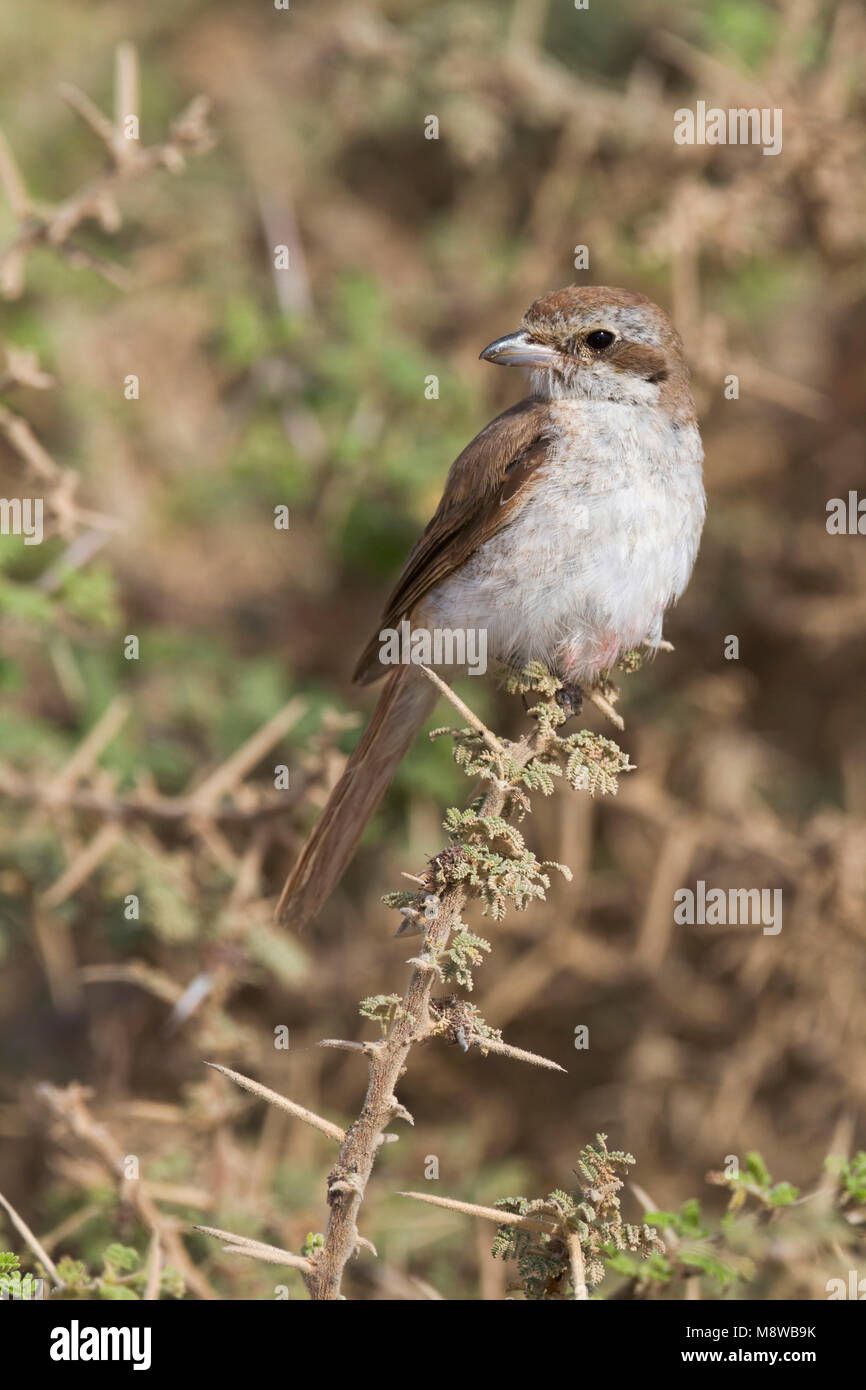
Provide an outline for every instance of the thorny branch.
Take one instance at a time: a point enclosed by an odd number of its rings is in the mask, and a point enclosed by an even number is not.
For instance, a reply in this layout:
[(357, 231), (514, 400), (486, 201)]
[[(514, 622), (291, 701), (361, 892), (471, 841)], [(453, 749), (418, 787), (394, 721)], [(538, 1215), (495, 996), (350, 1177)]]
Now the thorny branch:
[(636, 1161), (631, 1154), (607, 1148), (607, 1135), (598, 1134), (595, 1143), (584, 1146), (577, 1158), (578, 1185), (570, 1192), (559, 1189), (540, 1199), (503, 1198), (493, 1208), (424, 1193), (407, 1192), (400, 1195), (497, 1224), (492, 1254), (517, 1262), (520, 1289), (530, 1300), (589, 1300), (589, 1288), (598, 1285), (605, 1276), (605, 1257), (612, 1251), (631, 1251), (645, 1260), (655, 1253), (664, 1254), (665, 1246), (656, 1230), (646, 1222), (639, 1226), (622, 1220), (620, 1193), (625, 1184), (621, 1173)]
[(0, 180), (19, 225), (15, 234), (0, 251), (0, 291), (6, 299), (17, 298), (23, 290), (26, 258), (36, 247), (48, 246), (74, 266), (92, 269), (114, 284), (124, 288), (129, 280), (123, 268), (101, 259), (70, 240), (73, 234), (85, 221), (96, 221), (105, 232), (115, 233), (123, 220), (115, 197), (122, 185), (159, 167), (177, 173), (185, 168), (185, 155), (206, 153), (213, 145), (213, 137), (207, 125), (208, 101), (198, 96), (173, 120), (166, 139), (151, 146), (141, 144), (139, 131), (137, 58), (131, 44), (120, 44), (115, 55), (115, 118), (109, 121), (87, 95), (68, 83), (60, 88), (65, 102), (81, 117), (106, 148), (109, 166), (80, 190), (53, 206), (40, 205), (32, 198), (8, 142), (0, 131)]
[(99, 782), (97, 761), (128, 719), (131, 705), (120, 697), (111, 702), (65, 765), (48, 782), (39, 782), (7, 765), (0, 764), (0, 792), (18, 804), (30, 806), (45, 816), (59, 815), (69, 810), (95, 814), (101, 821), (100, 827), (43, 896), (43, 906), (54, 907), (80, 888), (123, 839), (128, 822), (182, 823), (207, 846), (209, 834), (219, 824), (254, 824), (259, 820), (275, 823), (278, 808), (284, 815), (298, 789), (289, 796), (285, 791), (270, 793), (243, 783), (252, 771), (307, 712), (307, 702), (294, 696), (202, 782), (179, 796), (162, 795), (151, 785), (138, 785), (131, 793), (119, 793)]
[[(361, 1113), (341, 1138), (336, 1126), (229, 1072), (235, 1082), (272, 1100), (339, 1141), (339, 1153), (327, 1181), (328, 1223), (315, 1248), (305, 1253), (309, 1267), (302, 1273), (312, 1299), (319, 1301), (339, 1300), (346, 1263), (368, 1242), (358, 1232), (358, 1218), (379, 1147), (399, 1137), (388, 1129), (394, 1120), (414, 1121), (395, 1093), (413, 1046), (435, 1037), (511, 1058), (560, 1071), (558, 1063), (507, 1045), (467, 1001), (453, 994), (433, 997), (438, 982), (454, 980), (471, 988), (470, 965), (477, 965), (490, 945), (471, 933), (462, 919), (470, 899), (480, 898), (494, 920), (501, 920), (508, 902), (519, 908), (543, 897), (549, 885), (548, 868), (570, 874), (564, 866), (537, 862), (516, 827), (530, 808), (529, 791), (550, 794), (562, 771), (574, 788), (615, 793), (617, 774), (630, 769), (625, 755), (609, 740), (584, 730), (564, 738), (559, 731), (573, 708), (559, 681), (537, 665), (508, 682), (513, 692), (535, 694), (532, 730), (514, 744), (499, 739), (431, 672), (429, 676), (468, 721), (469, 728), (434, 731), (432, 737), (447, 733), (455, 740), (454, 758), (468, 776), (480, 779), (484, 788), (465, 811), (449, 810), (445, 823), (451, 843), (431, 860), (422, 877), (408, 876), (418, 885), (416, 891), (391, 894), (384, 900), (404, 914), (398, 937), (421, 933), (421, 953), (410, 961), (411, 971), (403, 996), (379, 996), (363, 1001), (362, 1014), (381, 1023), (384, 1034), (380, 1041), (355, 1044), (328, 1038), (319, 1045), (361, 1052), (367, 1059), (369, 1078)], [(615, 690), (607, 684), (602, 695), (607, 705), (615, 698)]]
[[(307, 700), (294, 696), (223, 761), (177, 795), (161, 794), (148, 776), (141, 776), (129, 792), (117, 790), (115, 774), (98, 764), (103, 753), (121, 731), (133, 708), (128, 698), (114, 698), (61, 767), (45, 778), (0, 762), (0, 792), (40, 822), (50, 824), (65, 851), (66, 863), (57, 877), (32, 898), (32, 925), (52, 995), (67, 1002), (84, 985), (122, 980), (143, 989), (172, 1006), (166, 1028), (172, 1032), (196, 1014), (233, 1032), (224, 1013), (225, 998), (238, 986), (245, 966), (261, 957), (273, 932), (263, 886), (264, 862), (270, 847), (286, 835), (286, 819), (295, 804), (320, 779), (322, 761), (331, 756), (334, 733), (354, 722), (356, 717), (327, 712), (288, 788), (276, 792), (250, 775), (308, 712)], [(160, 856), (166, 842), (174, 847), (170, 862), (176, 862), (177, 883), (191, 884), (196, 867), (210, 864), (233, 880), (222, 927), (200, 958), (200, 971), (186, 987), (153, 966), (139, 961), (77, 966), (75, 944), (60, 918), (47, 915), (87, 886), (92, 877), (132, 852), (146, 864)]]
[(140, 1177), (132, 1180), (127, 1177), (126, 1155), (112, 1134), (92, 1116), (86, 1102), (90, 1094), (86, 1088), (73, 1084), (63, 1089), (44, 1083), (37, 1088), (38, 1094), (62, 1128), (89, 1147), (117, 1181), (119, 1196), (132, 1206), (141, 1221), (157, 1240), (188, 1285), (204, 1300), (214, 1300), (220, 1297), (207, 1279), (195, 1266), (188, 1255), (175, 1220), (161, 1211), (147, 1181)]
[[(0, 295), (8, 300), (18, 298), (24, 290), (27, 259), (38, 248), (50, 249), (74, 268), (88, 268), (119, 288), (127, 287), (131, 279), (124, 268), (97, 255), (73, 241), (73, 234), (88, 221), (96, 221), (105, 233), (117, 233), (123, 222), (116, 196), (122, 186), (154, 170), (183, 171), (186, 156), (205, 153), (214, 143), (207, 125), (208, 100), (196, 97), (172, 122), (166, 139), (151, 146), (142, 145), (139, 135), (138, 78), (136, 51), (128, 43), (117, 48), (115, 70), (115, 117), (109, 121), (85, 93), (67, 83), (60, 94), (105, 146), (108, 166), (82, 188), (54, 206), (38, 203), (31, 195), (8, 141), (0, 130), (0, 182), (18, 226), (10, 240), (0, 248)], [(120, 528), (118, 520), (79, 505), (75, 495), (81, 478), (76, 472), (57, 463), (36, 436), (25, 417), (0, 404), (0, 434), (42, 486), (49, 513), (49, 529), (69, 540), (88, 527), (100, 537)], [(44, 390), (54, 384), (50, 375), (41, 371), (33, 354), (11, 345), (6, 348), (6, 368), (0, 375), (0, 392), (17, 385)]]

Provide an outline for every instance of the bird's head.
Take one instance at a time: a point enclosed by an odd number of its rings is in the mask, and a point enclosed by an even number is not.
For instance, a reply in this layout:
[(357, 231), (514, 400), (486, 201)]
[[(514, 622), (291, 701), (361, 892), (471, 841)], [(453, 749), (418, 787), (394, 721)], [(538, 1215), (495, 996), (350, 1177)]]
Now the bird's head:
[(667, 405), (674, 413), (691, 410), (687, 370), (679, 336), (664, 311), (641, 294), (617, 288), (571, 286), (539, 298), (526, 310), (520, 330), (492, 342), (480, 355), (483, 360), (528, 368), (534, 393), (549, 399), (586, 399)]

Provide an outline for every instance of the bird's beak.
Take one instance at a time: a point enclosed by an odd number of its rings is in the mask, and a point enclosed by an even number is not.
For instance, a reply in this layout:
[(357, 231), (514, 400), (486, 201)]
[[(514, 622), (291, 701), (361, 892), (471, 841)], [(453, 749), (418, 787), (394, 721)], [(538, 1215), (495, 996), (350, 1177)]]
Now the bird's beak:
[(503, 365), (543, 368), (556, 365), (561, 359), (557, 350), (532, 338), (530, 334), (523, 329), (494, 341), (480, 353), (480, 359)]

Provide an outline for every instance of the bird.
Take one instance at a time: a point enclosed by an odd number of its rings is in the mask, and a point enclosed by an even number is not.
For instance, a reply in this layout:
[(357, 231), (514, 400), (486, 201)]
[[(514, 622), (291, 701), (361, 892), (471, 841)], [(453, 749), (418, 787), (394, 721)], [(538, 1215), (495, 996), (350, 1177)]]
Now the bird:
[[(570, 689), (595, 685), (625, 652), (643, 644), (653, 652), (661, 645), (664, 613), (684, 593), (696, 559), (707, 506), (702, 473), (703, 451), (682, 342), (667, 313), (641, 293), (619, 288), (572, 285), (543, 295), (530, 305), (519, 328), (487, 345), (480, 359), (529, 371), (530, 394), (485, 426), (452, 463), (436, 513), (411, 551), (384, 609), (382, 621), (359, 658), (352, 680), (363, 686), (387, 676), (376, 708), (285, 884), (277, 909), (277, 921), (299, 929), (316, 916), (339, 881), (393, 774), (436, 702), (439, 693), (415, 660), (386, 665), (384, 636), (408, 623), (411, 634), (461, 631), (484, 634), (487, 653), (502, 667), (519, 670), (539, 660)], [(437, 667), (449, 683), (460, 672), (455, 662)]]

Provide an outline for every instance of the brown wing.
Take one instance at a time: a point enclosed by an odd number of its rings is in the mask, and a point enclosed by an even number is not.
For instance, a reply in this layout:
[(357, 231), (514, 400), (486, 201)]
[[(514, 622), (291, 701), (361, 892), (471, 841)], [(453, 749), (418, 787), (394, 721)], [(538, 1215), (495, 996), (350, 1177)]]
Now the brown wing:
[(546, 457), (548, 445), (549, 403), (531, 396), (497, 417), (478, 434), (456, 459), (448, 474), (439, 507), (408, 558), (399, 579), (388, 600), (377, 633), (371, 638), (358, 663), (352, 679), (361, 684), (371, 683), (386, 673), (379, 661), (380, 628), (394, 628), (432, 587), (459, 568), (485, 541), (510, 520), (525, 498), (527, 481)]

